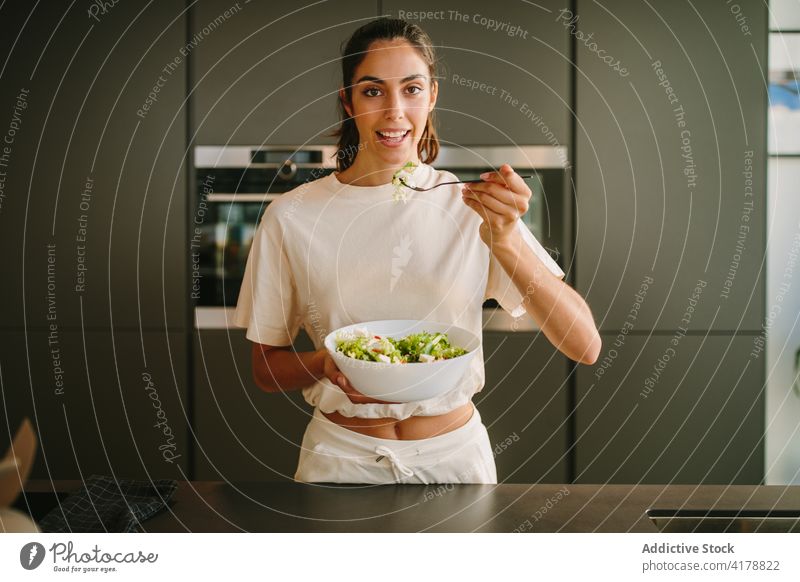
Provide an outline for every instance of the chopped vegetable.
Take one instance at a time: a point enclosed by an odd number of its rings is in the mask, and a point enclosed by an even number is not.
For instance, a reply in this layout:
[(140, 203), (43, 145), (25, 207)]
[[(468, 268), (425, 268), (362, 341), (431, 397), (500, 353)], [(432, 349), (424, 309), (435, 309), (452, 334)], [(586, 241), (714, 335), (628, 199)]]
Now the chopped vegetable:
[(370, 334), (365, 328), (356, 328), (349, 333), (341, 332), (337, 335), (336, 344), (336, 350), (351, 358), (362, 360), (389, 363), (422, 363), (448, 359), (463, 355), (467, 353), (465, 349), (451, 345), (446, 333), (430, 333), (425, 331), (398, 339)]
[(419, 166), (410, 160), (405, 165), (395, 172), (392, 179), (392, 183), (395, 189), (393, 195), (393, 199), (395, 203), (402, 200), (405, 204), (407, 200), (408, 190), (407, 186), (415, 186), (412, 174), (416, 169)]

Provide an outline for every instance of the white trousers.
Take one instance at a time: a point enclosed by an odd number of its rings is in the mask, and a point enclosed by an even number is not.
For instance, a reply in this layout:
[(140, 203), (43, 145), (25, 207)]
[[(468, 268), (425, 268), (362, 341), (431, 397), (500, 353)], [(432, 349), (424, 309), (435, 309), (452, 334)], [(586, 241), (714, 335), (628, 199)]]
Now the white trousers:
[(474, 483), (497, 484), (497, 477), (493, 453), (487, 431), (477, 410), (473, 404), (473, 414), (466, 424), (452, 431), (426, 439), (414, 440), (382, 439), (356, 432), (332, 422), (317, 407), (304, 434), (295, 481), (304, 482), (354, 483), (381, 484), (404, 483), (428, 484), (433, 483)]

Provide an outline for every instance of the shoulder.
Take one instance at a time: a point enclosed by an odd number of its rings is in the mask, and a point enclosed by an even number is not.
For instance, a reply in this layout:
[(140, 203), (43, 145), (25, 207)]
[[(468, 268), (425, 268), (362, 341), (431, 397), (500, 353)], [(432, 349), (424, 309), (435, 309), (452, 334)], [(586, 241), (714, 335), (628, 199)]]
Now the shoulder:
[(279, 210), (302, 201), (307, 201), (322, 197), (323, 198), (329, 196), (332, 191), (332, 183), (333, 177), (329, 174), (316, 179), (304, 182), (296, 187), (280, 195), (281, 196), (270, 205), (275, 205)]
[(283, 222), (302, 208), (306, 214), (316, 201), (325, 200), (330, 196), (331, 190), (330, 184), (332, 179), (330, 175), (326, 175), (314, 180), (305, 182), (281, 195), (269, 203), (264, 213), (263, 221)]

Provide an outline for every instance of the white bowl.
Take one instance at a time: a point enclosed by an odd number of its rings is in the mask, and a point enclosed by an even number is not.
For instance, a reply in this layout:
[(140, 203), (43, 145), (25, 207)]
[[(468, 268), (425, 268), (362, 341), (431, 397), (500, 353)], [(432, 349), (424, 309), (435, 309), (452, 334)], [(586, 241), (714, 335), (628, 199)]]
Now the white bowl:
[[(384, 401), (401, 403), (423, 400), (441, 395), (454, 388), (466, 373), (480, 343), (480, 339), (471, 332), (455, 325), (419, 320), (376, 320), (346, 326), (327, 334), (324, 344), (337, 366), (354, 388), (363, 394)], [(426, 363), (417, 362), (404, 364), (375, 362), (354, 359), (336, 351), (336, 338), (338, 333), (351, 331), (357, 328), (365, 328), (373, 335), (387, 336), (398, 339), (414, 333), (427, 332), (447, 334), (451, 345), (463, 348), (468, 352), (458, 357)]]

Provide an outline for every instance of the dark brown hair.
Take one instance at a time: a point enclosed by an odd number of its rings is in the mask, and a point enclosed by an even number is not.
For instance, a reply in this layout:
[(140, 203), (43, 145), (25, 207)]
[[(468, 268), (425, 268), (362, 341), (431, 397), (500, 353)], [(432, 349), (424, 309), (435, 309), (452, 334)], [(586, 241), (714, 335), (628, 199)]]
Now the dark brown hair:
[[(404, 39), (414, 47), (428, 66), (431, 84), (436, 82), (437, 61), (430, 37), (418, 25), (399, 19), (381, 18), (363, 25), (353, 33), (342, 49), (342, 80), (347, 102), (352, 103), (352, 86), (356, 67), (363, 61), (371, 44), (376, 41), (385, 40)], [(340, 97), (338, 101), (338, 110), (341, 121), (339, 128), (331, 135), (338, 138), (336, 158), (338, 171), (343, 171), (352, 165), (359, 150), (359, 133), (353, 118), (349, 116)], [(434, 111), (430, 111), (424, 131), (418, 144), (418, 156), (423, 163), (432, 163), (439, 153), (439, 142), (435, 127)]]

